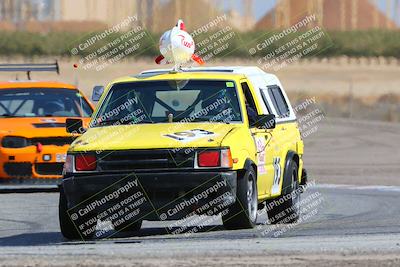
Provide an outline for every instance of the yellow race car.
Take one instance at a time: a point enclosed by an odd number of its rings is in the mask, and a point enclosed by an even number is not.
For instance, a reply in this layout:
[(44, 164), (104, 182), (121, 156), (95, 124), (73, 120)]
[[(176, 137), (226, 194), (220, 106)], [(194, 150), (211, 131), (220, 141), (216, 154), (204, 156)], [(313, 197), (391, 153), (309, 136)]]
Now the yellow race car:
[[(84, 134), (74, 141), (68, 151), (62, 182), (60, 186), (60, 202), (59, 211), (61, 232), (65, 237), (86, 239), (103, 236), (122, 230), (139, 230), (143, 220), (185, 220), (192, 215), (212, 215), (222, 214), (223, 224), (228, 229), (253, 228), (256, 223), (258, 209), (266, 209), (270, 223), (293, 223), (299, 218), (301, 187), (307, 182), (303, 170), (303, 143), (294, 112), (278, 78), (255, 67), (212, 67), (184, 69), (180, 71), (162, 70), (146, 71), (134, 76), (120, 78), (110, 83), (103, 91), (96, 90), (93, 95), (101, 96), (98, 106), (94, 113), (89, 127)], [(76, 119), (67, 121), (68, 132), (82, 132), (82, 121)], [(179, 232), (172, 225), (171, 232)]]

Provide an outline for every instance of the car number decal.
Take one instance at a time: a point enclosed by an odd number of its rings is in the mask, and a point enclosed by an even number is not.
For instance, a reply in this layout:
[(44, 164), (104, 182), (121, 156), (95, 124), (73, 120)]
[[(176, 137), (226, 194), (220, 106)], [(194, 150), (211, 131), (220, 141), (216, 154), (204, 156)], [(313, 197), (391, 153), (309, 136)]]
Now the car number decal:
[(274, 174), (274, 178), (272, 187), (271, 192), (272, 195), (278, 194), (279, 192), (280, 186), (279, 188), (280, 182), (281, 174), (280, 157), (275, 157), (274, 159), (273, 157)]
[(186, 131), (171, 133), (173, 134), (166, 134), (163, 136), (170, 138), (183, 142), (187, 142), (191, 141), (207, 136), (213, 136), (215, 135), (214, 132), (206, 131), (208, 130), (198, 129), (193, 129), (191, 130)]

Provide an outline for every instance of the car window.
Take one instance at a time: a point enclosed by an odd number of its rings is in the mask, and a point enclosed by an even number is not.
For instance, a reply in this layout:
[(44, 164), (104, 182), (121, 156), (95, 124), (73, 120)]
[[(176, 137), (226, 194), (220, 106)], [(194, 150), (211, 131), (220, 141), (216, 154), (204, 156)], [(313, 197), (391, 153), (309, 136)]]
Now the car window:
[(279, 117), (288, 117), (290, 114), (289, 108), (283, 95), (281, 89), (277, 86), (272, 86), (268, 87), (268, 92), (276, 111), (277, 111)]
[(101, 103), (95, 118), (91, 125), (95, 126), (97, 124), (105, 125), (119, 123), (127, 124), (138, 123), (149, 123), (168, 122), (171, 117), (173, 121), (195, 122), (204, 121), (222, 122), (241, 121), (241, 114), (236, 87), (234, 81), (214, 80), (190, 80), (180, 81), (162, 80), (160, 81), (154, 81), (119, 83), (113, 85), (108, 92), (103, 102)]
[(245, 97), (246, 103), (246, 108), (247, 114), (249, 121), (251, 127), (255, 122), (257, 119), (257, 111), (254, 99), (251, 92), (249, 87), (247, 83), (246, 82), (242, 82), (244, 83), (241, 83), (242, 89)]
[(246, 101), (249, 106), (256, 111), (256, 107), (255, 102), (252, 95), (248, 85), (246, 82), (241, 83), (241, 84)]
[(5, 117), (83, 117), (90, 117), (92, 112), (90, 105), (88, 103), (78, 90), (74, 90), (59, 88), (16, 88), (14, 89), (4, 89), (0, 90), (0, 116)]
[(269, 90), (265, 89), (260, 89), (262, 98), (265, 105), (269, 114), (273, 114), (273, 112), (272, 111), (269, 103), (267, 97), (268, 92), (267, 91)]

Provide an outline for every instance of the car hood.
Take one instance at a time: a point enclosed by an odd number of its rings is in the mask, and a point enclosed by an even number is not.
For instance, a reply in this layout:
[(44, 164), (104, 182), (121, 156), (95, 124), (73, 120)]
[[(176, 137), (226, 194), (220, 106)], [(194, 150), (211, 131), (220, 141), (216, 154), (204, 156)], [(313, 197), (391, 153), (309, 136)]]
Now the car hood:
[(227, 134), (234, 131), (238, 126), (234, 124), (212, 123), (161, 123), (157, 124), (147, 124), (125, 125), (89, 128), (86, 133), (73, 142), (70, 148), (70, 151), (78, 152), (85, 151), (121, 150), (132, 149), (183, 148), (202, 147), (213, 147), (220, 146), (222, 141)]
[[(28, 118), (0, 118), (0, 136), (10, 135), (15, 136), (20, 136), (28, 138), (38, 137), (55, 136), (70, 136), (70, 134), (66, 132), (65, 125), (66, 117), (30, 117)], [(84, 118), (85, 124), (87, 124), (90, 118)]]

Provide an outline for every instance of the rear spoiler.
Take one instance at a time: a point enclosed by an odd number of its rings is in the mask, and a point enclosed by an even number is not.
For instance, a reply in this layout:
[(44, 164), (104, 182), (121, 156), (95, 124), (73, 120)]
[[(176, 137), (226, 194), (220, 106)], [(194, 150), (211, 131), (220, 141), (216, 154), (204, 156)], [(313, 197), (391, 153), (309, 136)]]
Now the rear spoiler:
[(32, 72), (55, 72), (59, 75), (59, 67), (58, 62), (56, 59), (55, 63), (32, 63), (22, 64), (24, 63), (18, 64), (0, 64), (0, 72), (26, 72), (29, 80), (31, 79), (30, 74)]

